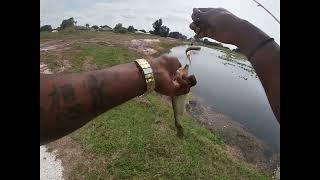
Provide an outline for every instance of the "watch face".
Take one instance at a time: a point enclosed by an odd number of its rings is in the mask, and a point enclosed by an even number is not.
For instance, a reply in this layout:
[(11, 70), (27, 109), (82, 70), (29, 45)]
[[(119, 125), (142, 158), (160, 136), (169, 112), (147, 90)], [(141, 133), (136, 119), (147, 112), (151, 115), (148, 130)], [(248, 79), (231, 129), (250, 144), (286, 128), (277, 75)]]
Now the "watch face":
[(143, 70), (145, 74), (149, 74), (152, 73), (152, 69), (149, 67), (150, 68), (143, 69)]

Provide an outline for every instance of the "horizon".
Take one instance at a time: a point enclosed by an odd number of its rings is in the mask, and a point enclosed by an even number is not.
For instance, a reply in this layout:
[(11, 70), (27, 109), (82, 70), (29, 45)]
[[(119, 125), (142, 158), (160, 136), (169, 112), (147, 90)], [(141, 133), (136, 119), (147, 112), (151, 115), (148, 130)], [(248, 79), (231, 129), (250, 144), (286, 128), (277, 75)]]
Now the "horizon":
[[(251, 0), (242, 0), (240, 4), (238, 0), (217, 0), (213, 2), (206, 0), (193, 0), (186, 2), (182, 0), (177, 0), (173, 1), (169, 0), (156, 1), (140, 0), (95, 0), (91, 1), (87, 0), (72, 0), (66, 1), (58, 0), (54, 1), (46, 0), (40, 0), (40, 25), (51, 25), (54, 29), (60, 26), (61, 22), (65, 19), (72, 17), (77, 21), (77, 26), (84, 26), (88, 23), (90, 27), (94, 25), (100, 26), (103, 25), (107, 25), (112, 28), (118, 23), (121, 23), (125, 28), (131, 25), (137, 30), (143, 29), (147, 31), (153, 30), (152, 23), (158, 19), (162, 19), (164, 25), (170, 28), (170, 32), (177, 31), (189, 38), (194, 36), (195, 33), (189, 28), (189, 25), (192, 21), (191, 16), (193, 7), (222, 7), (228, 10), (237, 16), (250, 22), (262, 30), (270, 36), (274, 38), (276, 42), (280, 45), (280, 25), (262, 8), (257, 6), (255, 2)], [(280, 20), (280, 1), (272, 0), (258, 0), (263, 5)], [(225, 45), (234, 48), (235, 46), (223, 43)], [(214, 41), (214, 39), (208, 38), (209, 40)]]

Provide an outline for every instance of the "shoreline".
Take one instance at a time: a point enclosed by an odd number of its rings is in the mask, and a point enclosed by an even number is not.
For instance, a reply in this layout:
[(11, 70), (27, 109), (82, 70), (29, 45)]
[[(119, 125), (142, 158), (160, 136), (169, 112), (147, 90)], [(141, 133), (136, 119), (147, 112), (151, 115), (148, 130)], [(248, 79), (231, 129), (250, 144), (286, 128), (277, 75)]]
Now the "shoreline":
[[(251, 133), (247, 131), (243, 125), (237, 122), (230, 117), (222, 113), (220, 113), (211, 109), (210, 106), (205, 103), (198, 97), (192, 95), (192, 98), (186, 104), (186, 114), (195, 122), (207, 129), (211, 132), (219, 135), (223, 140), (227, 146), (227, 149), (230, 155), (239, 160), (244, 161), (250, 165), (258, 169), (262, 170), (273, 171), (279, 166), (280, 162), (280, 154), (275, 154), (271, 157), (267, 157), (264, 152), (269, 150), (269, 147), (266, 145), (259, 139)], [(171, 105), (170, 97), (164, 97), (166, 96), (158, 95), (166, 102)]]

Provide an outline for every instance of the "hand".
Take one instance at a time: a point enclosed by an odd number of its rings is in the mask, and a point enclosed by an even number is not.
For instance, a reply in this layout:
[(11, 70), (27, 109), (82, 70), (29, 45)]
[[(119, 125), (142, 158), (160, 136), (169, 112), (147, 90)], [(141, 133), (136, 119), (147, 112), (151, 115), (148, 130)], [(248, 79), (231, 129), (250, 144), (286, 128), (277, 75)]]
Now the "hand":
[(176, 57), (162, 56), (159, 57), (154, 59), (148, 60), (153, 71), (154, 76), (155, 80), (155, 91), (161, 94), (169, 96), (176, 96), (188, 93), (190, 90), (190, 88), (196, 84), (196, 80), (194, 76), (195, 75), (192, 75), (187, 77), (183, 75), (178, 75), (176, 74), (177, 70), (182, 66)]
[(194, 8), (192, 16), (191, 16), (193, 21), (190, 25), (190, 28), (196, 33), (199, 38), (208, 37), (224, 43), (232, 44), (236, 44), (237, 37), (237, 33), (239, 26), (243, 20), (234, 15), (225, 9), (221, 8)]

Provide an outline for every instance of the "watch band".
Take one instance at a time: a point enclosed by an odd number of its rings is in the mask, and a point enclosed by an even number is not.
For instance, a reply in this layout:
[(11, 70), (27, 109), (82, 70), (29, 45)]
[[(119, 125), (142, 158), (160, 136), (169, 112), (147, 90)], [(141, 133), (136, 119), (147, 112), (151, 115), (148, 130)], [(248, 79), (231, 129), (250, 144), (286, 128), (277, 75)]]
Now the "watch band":
[(147, 87), (147, 91), (143, 94), (149, 93), (155, 89), (155, 82), (152, 69), (149, 63), (144, 59), (136, 59), (135, 61), (141, 68), (144, 74), (145, 79)]

